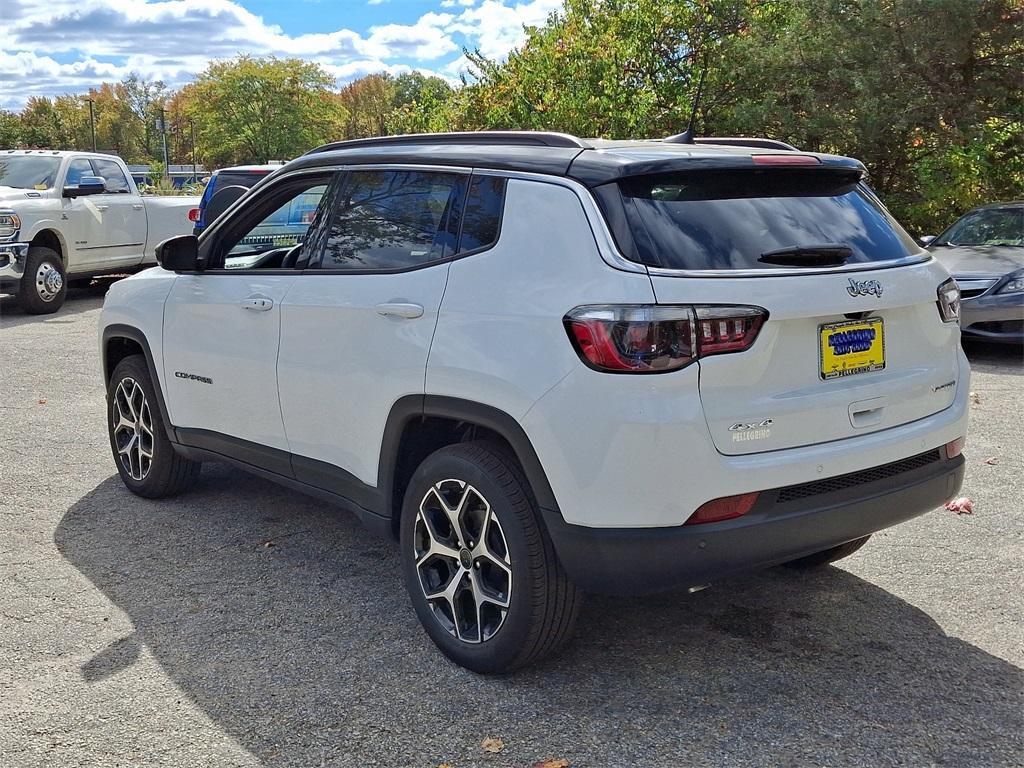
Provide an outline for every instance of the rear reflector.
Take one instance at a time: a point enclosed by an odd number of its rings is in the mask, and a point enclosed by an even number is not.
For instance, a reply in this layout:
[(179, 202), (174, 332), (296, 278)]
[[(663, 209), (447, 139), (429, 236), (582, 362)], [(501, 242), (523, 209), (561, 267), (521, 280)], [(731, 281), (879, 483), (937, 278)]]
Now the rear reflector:
[(716, 522), (739, 517), (745, 515), (753, 508), (759, 496), (759, 491), (712, 500), (702, 505), (686, 520), (685, 525), (692, 525)]
[(780, 154), (778, 155), (753, 155), (752, 159), (755, 165), (770, 166), (811, 166), (820, 165), (820, 160), (814, 156), (804, 155), (788, 155)]
[(201, 212), (202, 212), (200, 208), (193, 208), (188, 211), (188, 220), (194, 223), (199, 221), (201, 217)]
[(947, 458), (951, 459), (960, 456), (965, 446), (965, 438), (961, 436), (946, 444), (946, 448)]

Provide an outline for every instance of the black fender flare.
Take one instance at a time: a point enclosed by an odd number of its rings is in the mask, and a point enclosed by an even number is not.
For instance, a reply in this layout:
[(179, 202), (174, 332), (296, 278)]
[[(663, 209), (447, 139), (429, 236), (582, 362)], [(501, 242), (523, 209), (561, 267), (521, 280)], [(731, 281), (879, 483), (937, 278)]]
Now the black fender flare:
[(150, 346), (144, 332), (133, 326), (122, 324), (112, 324), (104, 327), (102, 334), (101, 361), (105, 389), (109, 384), (107, 361), (109, 342), (114, 339), (127, 339), (136, 343), (141, 347), (154, 388), (156, 394), (157, 404), (167, 437), (173, 443), (177, 442), (176, 432), (170, 422), (161, 383)]
[(545, 515), (558, 510), (557, 502), (541, 463), (528, 437), (519, 422), (511, 415), (493, 406), (455, 397), (428, 395), (406, 395), (395, 402), (389, 414), (384, 431), (378, 469), (378, 485), (384, 499), (391, 500), (393, 492), (401, 438), (406, 425), (415, 418), (432, 417), (447, 418), (490, 429), (506, 440), (514, 452)]

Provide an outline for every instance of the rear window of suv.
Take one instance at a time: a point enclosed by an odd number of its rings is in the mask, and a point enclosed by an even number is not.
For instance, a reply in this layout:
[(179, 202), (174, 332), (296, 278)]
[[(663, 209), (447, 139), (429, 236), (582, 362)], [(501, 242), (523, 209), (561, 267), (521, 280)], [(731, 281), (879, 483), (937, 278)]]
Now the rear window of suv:
[(902, 259), (921, 250), (862, 183), (857, 174), (820, 169), (788, 169), (693, 171), (635, 177), (618, 182), (625, 223), (635, 245), (635, 258), (647, 265), (672, 269), (699, 270), (780, 269), (780, 264), (761, 261), (763, 253), (825, 245), (849, 248), (846, 264)]

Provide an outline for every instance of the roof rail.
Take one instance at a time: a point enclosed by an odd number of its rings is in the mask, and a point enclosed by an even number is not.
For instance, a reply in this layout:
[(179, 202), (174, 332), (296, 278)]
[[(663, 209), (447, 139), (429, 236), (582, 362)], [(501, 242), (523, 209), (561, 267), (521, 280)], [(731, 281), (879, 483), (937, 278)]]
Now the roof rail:
[[(792, 151), (799, 151), (797, 147), (781, 141), (764, 138), (726, 137), (697, 137), (693, 141), (698, 144), (707, 144), (781, 150)], [(662, 141), (670, 142), (676, 137), (668, 137)]]
[(592, 147), (579, 138), (563, 133), (540, 131), (512, 131), (477, 131), (413, 134), (408, 134), (338, 141), (315, 148), (305, 154), (310, 154), (343, 149), (382, 146), (445, 145), (519, 145), (564, 148), (587, 149)]

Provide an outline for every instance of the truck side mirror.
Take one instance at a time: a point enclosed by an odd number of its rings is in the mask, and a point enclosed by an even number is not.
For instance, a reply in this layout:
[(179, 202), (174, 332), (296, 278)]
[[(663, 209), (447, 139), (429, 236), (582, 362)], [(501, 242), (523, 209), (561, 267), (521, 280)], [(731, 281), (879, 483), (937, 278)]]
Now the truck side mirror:
[(62, 191), (63, 197), (72, 198), (97, 194), (101, 194), (105, 192), (105, 181), (102, 177), (82, 175), (77, 185), (73, 185), (65, 186)]
[(165, 240), (158, 244), (155, 250), (156, 258), (161, 267), (167, 270), (177, 272), (195, 272), (200, 270), (198, 255), (198, 239), (195, 235), (187, 234), (175, 236)]

